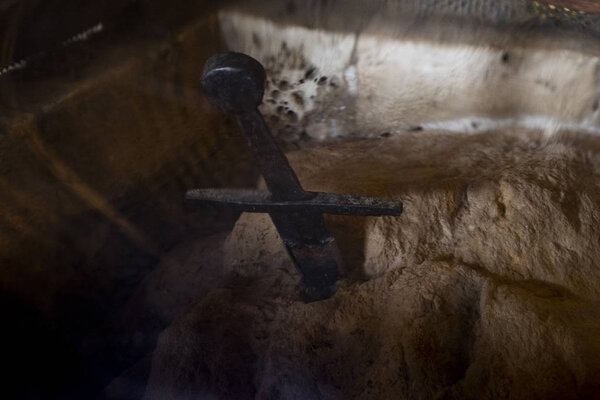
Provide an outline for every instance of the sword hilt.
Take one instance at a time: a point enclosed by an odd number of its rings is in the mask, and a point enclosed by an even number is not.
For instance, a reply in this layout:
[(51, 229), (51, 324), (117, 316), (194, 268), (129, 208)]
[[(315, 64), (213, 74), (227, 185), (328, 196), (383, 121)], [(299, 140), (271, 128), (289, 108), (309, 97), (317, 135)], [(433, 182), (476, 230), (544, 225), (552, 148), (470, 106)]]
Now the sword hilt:
[(266, 184), (274, 200), (305, 200), (314, 197), (311, 193), (304, 191), (297, 177), (284, 154), (279, 148), (272, 137), (258, 109), (263, 97), (266, 75), (264, 68), (257, 60), (244, 54), (231, 52), (214, 55), (206, 62), (202, 76), (201, 81), (205, 94), (212, 103), (226, 112), (236, 114), (239, 123), (255, 155)]

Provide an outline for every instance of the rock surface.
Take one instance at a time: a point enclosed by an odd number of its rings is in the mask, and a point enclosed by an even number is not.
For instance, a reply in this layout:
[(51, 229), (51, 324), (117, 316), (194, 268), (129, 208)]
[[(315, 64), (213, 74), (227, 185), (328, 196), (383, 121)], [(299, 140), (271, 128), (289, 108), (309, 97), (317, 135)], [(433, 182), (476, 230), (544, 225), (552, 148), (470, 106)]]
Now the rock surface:
[[(112, 332), (122, 307), (143, 278), (154, 268), (160, 256), (189, 235), (212, 234), (211, 221), (203, 212), (190, 214), (182, 200), (186, 190), (195, 187), (248, 185), (252, 180), (244, 138), (201, 95), (198, 80), (204, 61), (220, 48), (215, 10), (227, 2), (183, 1), (174, 4), (161, 0), (112, 0), (91, 6), (81, 2), (0, 0), (0, 36), (6, 39), (0, 67), (0, 254), (2, 269), (0, 276), (0, 317), (13, 321), (2, 337), (3, 343), (11, 343), (3, 353), (4, 362), (10, 366), (3, 392), (7, 398), (92, 399), (110, 380), (137, 361), (123, 358)], [(88, 39), (61, 46), (69, 34), (101, 22), (104, 28)], [(12, 58), (35, 54), (23, 69), (8, 74), (1, 71)], [(118, 3), (132, 6), (115, 20), (100, 11)], [(173, 21), (173, 14), (180, 14), (188, 23)], [(51, 52), (36, 54), (42, 48)], [(70, 19), (69, 27), (60, 23)]]
[(600, 139), (566, 132), (550, 138), (538, 132), (509, 131), (478, 135), (450, 135), (438, 132), (388, 137), (290, 153), (290, 159), (306, 189), (371, 195), (403, 199), (406, 212), (400, 217), (370, 218), (328, 217), (327, 221), (346, 260), (346, 278), (331, 299), (306, 305), (297, 299), (298, 278), (267, 215), (244, 214), (223, 246), (223, 284), (203, 297), (159, 337), (145, 399), (397, 399), (597, 398), (600, 388), (600, 282), (599, 251), (600, 185)]
[[(320, 141), (337, 138), (376, 136), (384, 132), (400, 133), (417, 129), (453, 129), (461, 132), (486, 130), (516, 126), (536, 129), (555, 125), (598, 133), (600, 129), (598, 106), (598, 70), (600, 50), (596, 37), (587, 34), (598, 27), (592, 16), (584, 34), (579, 27), (575, 33), (567, 29), (570, 23), (583, 26), (583, 15), (521, 0), (426, 1), (422, 0), (332, 0), (325, 2), (263, 0), (239, 2), (219, 12), (220, 29), (227, 48), (254, 56), (266, 66), (268, 85), (261, 109), (275, 135), (291, 146), (303, 141)], [(569, 17), (557, 25), (566, 29), (549, 29), (543, 23), (561, 13)]]

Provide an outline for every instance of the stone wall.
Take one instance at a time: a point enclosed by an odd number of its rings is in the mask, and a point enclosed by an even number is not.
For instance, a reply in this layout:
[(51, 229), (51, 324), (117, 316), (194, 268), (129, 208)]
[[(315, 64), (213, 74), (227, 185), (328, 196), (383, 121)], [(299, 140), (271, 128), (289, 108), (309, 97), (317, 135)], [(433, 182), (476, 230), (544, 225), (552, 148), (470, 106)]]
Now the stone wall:
[[(115, 348), (114, 315), (165, 251), (187, 236), (209, 234), (232, 223), (231, 217), (186, 209), (182, 199), (187, 188), (252, 184), (255, 173), (248, 161), (245, 144), (233, 124), (204, 100), (198, 82), (205, 59), (221, 48), (215, 5), (199, 2), (181, 4), (183, 17), (165, 11), (165, 2), (147, 2), (146, 14), (126, 14), (104, 24), (104, 30), (90, 39), (46, 53), (29, 61), (26, 69), (0, 76), (0, 254), (2, 269), (0, 276), (0, 315), (12, 322), (2, 336), (12, 346), (5, 359), (14, 366), (7, 390), (25, 390), (24, 396), (65, 398), (65, 389), (77, 398), (89, 397), (84, 393), (98, 392), (104, 383), (145, 353), (126, 354)], [(62, 353), (64, 365), (56, 367), (57, 353)], [(37, 358), (35, 367), (22, 360)]]
[[(359, 137), (426, 129), (449, 129), (459, 131), (482, 131), (494, 127), (517, 126), (552, 130), (556, 126), (576, 128), (595, 133), (599, 131), (598, 109), (599, 87), (597, 72), (600, 50), (594, 36), (566, 24), (558, 28), (522, 1), (484, 2), (479, 8), (469, 3), (459, 10), (445, 2), (428, 5), (407, 1), (330, 2), (316, 6), (303, 5), (299, 2), (248, 2), (225, 9), (220, 14), (223, 35), (228, 48), (250, 54), (265, 64), (269, 73), (269, 85), (262, 109), (281, 138), (290, 142), (306, 139), (316, 141), (350, 136)], [(489, 8), (488, 15), (479, 11)]]

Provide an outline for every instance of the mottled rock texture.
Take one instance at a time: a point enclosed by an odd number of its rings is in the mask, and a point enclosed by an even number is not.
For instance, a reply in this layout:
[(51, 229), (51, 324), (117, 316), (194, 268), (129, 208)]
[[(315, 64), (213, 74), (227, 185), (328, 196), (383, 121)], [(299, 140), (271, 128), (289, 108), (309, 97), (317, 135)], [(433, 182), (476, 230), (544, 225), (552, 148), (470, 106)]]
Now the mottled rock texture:
[(346, 275), (332, 299), (304, 305), (295, 295), (299, 280), (267, 215), (244, 214), (223, 246), (223, 283), (203, 297), (160, 336), (145, 399), (433, 399), (529, 399), (533, 398), (556, 399), (597, 398), (600, 388), (600, 287), (599, 244), (600, 192), (600, 141), (595, 137), (566, 133), (549, 138), (538, 132), (500, 131), (482, 135), (452, 135), (436, 132), (382, 138), (297, 152), (289, 156), (307, 189), (402, 198), (406, 212), (400, 217), (371, 218), (327, 217), (327, 221), (346, 260)]
[(269, 0), (240, 2), (219, 12), (221, 34), (228, 48), (249, 54), (261, 61), (267, 69), (269, 81), (262, 110), (275, 134), (284, 142), (293, 143), (337, 138), (376, 136), (384, 132), (405, 132), (418, 129), (451, 129), (461, 132), (482, 131), (513, 126), (553, 129), (556, 125), (599, 133), (600, 128), (598, 107), (600, 48), (591, 30), (599, 28), (595, 19), (583, 30), (582, 14), (567, 12), (576, 28), (565, 21), (553, 25), (547, 6), (520, 0), (423, 1), (409, 0), (335, 0), (319, 2)]

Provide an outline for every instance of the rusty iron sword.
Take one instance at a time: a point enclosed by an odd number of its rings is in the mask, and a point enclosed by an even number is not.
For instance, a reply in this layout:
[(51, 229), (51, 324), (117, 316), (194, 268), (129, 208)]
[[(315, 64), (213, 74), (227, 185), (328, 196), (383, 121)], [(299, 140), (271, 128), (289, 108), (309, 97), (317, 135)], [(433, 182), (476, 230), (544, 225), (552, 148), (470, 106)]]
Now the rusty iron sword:
[(359, 196), (305, 191), (283, 152), (279, 149), (258, 109), (263, 97), (266, 74), (262, 65), (256, 60), (244, 54), (230, 52), (215, 55), (206, 62), (201, 80), (204, 93), (211, 102), (225, 112), (235, 114), (254, 154), (269, 191), (233, 189), (198, 189), (189, 191), (186, 195), (186, 201), (202, 205), (211, 204), (226, 205), (242, 211), (269, 214), (291, 258), (302, 276), (306, 289), (307, 299), (311, 301), (328, 298), (333, 294), (336, 283), (342, 275), (341, 261), (335, 241), (327, 228), (322, 214), (369, 216), (399, 216), (402, 212), (402, 202)]

